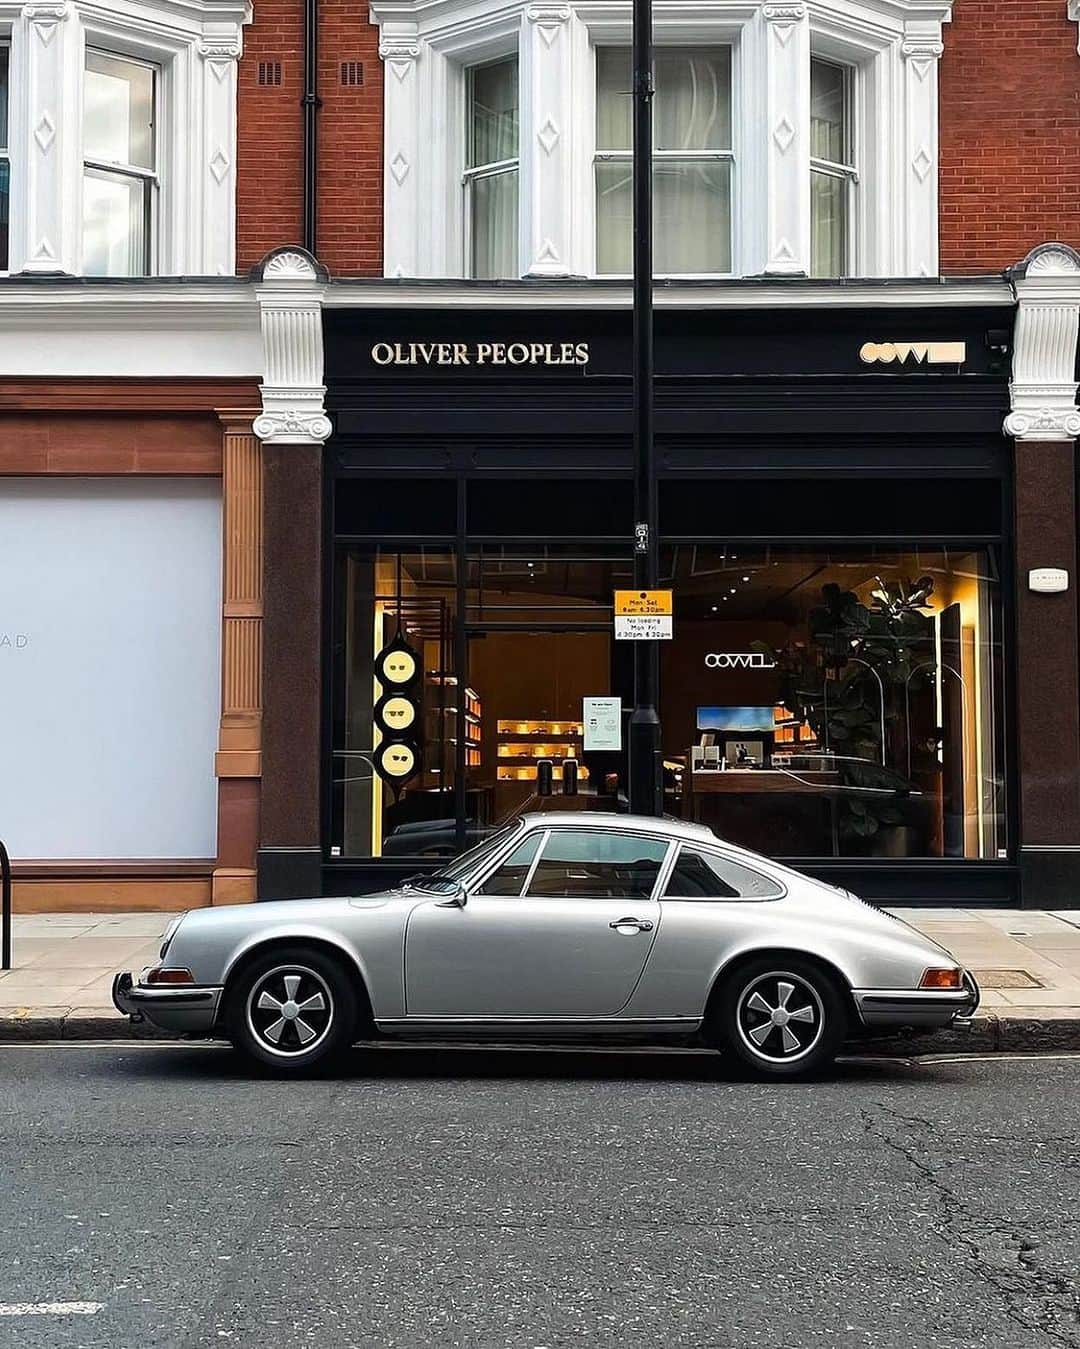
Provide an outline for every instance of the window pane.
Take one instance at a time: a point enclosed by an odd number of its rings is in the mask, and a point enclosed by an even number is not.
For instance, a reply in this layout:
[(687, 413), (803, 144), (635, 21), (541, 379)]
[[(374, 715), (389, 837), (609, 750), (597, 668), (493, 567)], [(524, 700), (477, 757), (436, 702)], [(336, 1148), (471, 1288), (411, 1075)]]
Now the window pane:
[(0, 159), (0, 272), (8, 268), (9, 197), (9, 176), (10, 172), (8, 161)]
[[(730, 268), (730, 162), (714, 160), (654, 161), (653, 176), (654, 251), (656, 272), (672, 274), (729, 272)], [(596, 164), (597, 218), (597, 270), (602, 273), (631, 272), (632, 172), (629, 162)]]
[(126, 164), (151, 170), (154, 166), (153, 127), (154, 73), (151, 68), (99, 52), (87, 51), (84, 84), (84, 141), (86, 158), (109, 163)]
[(632, 146), (632, 74), (630, 49), (623, 47), (601, 47), (596, 50), (597, 91), (596, 106), (596, 145), (598, 150), (630, 150)]
[(473, 68), (470, 72), (469, 141), (468, 167), (476, 167), (518, 157), (518, 69), (516, 57), (490, 65)]
[(847, 233), (847, 206), (850, 185), (845, 178), (818, 172), (811, 172), (811, 275), (818, 277), (837, 277), (846, 273)]
[(610, 831), (555, 831), (551, 835), (538, 864), (529, 889), (529, 896), (646, 899), (650, 897), (667, 848), (663, 841)]
[(7, 147), (8, 131), (8, 95), (9, 73), (9, 51), (7, 47), (0, 46), (0, 148)]
[(146, 275), (148, 268), (148, 241), (147, 226), (149, 185), (140, 179), (88, 169), (84, 174), (83, 189), (83, 269), (88, 275), (119, 276)]
[(665, 890), (665, 897), (697, 899), (726, 898), (760, 899), (779, 896), (783, 891), (777, 883), (760, 873), (717, 855), (698, 851), (683, 846)]
[(654, 62), (656, 91), (654, 113), (654, 145), (657, 150), (681, 151), (730, 149), (731, 140), (730, 117), (730, 48), (720, 47), (700, 49), (657, 49)]
[(533, 833), (518, 846), (480, 889), (478, 893), (491, 896), (519, 896), (538, 846), (542, 837), (542, 833)]
[(840, 164), (848, 163), (849, 150), (846, 133), (846, 72), (843, 68), (824, 61), (813, 60), (811, 64), (811, 156)]
[(505, 172), (475, 179), (470, 186), (472, 209), (472, 276), (481, 279), (515, 277), (519, 274), (518, 261), (518, 174), (515, 169)]

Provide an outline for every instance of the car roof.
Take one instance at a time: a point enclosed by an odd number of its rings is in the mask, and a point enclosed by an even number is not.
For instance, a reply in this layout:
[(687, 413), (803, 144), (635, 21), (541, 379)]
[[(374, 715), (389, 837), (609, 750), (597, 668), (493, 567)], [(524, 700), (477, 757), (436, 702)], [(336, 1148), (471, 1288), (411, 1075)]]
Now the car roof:
[(538, 824), (546, 826), (571, 826), (592, 829), (659, 832), (678, 838), (717, 843), (722, 841), (706, 826), (670, 818), (600, 811), (553, 811), (527, 813), (521, 817), (527, 826)]

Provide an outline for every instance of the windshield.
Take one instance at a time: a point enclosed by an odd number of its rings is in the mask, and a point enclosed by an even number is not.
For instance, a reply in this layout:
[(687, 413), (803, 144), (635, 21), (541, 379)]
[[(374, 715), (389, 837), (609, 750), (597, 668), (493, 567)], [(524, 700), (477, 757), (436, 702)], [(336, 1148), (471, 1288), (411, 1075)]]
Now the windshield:
[(424, 883), (443, 880), (457, 882), (474, 869), (478, 863), (512, 837), (521, 828), (521, 820), (517, 819), (480, 842), (443, 867), (426, 877)]

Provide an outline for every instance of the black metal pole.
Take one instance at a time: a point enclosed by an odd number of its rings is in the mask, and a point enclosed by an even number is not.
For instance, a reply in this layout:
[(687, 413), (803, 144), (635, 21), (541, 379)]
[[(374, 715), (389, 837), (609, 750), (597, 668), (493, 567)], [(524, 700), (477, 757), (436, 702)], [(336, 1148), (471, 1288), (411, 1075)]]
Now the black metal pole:
[[(652, 27), (651, 0), (633, 0), (632, 62), (633, 66), (633, 357), (634, 449), (634, 584), (639, 589), (656, 588), (659, 579), (657, 487), (654, 457), (653, 412), (654, 351), (653, 346), (652, 168)], [(659, 650), (655, 640), (634, 642), (634, 706), (629, 725), (629, 799), (632, 812), (650, 815), (662, 814), (662, 787), (660, 757), (660, 724), (657, 708), (658, 694)]]
[(0, 969), (7, 970), (11, 968), (12, 952), (11, 920), (12, 916), (12, 882), (10, 860), (5, 845), (0, 840)]
[(317, 115), (321, 102), (318, 93), (318, 0), (306, 0), (304, 15), (304, 91), (301, 103), (303, 110), (303, 245), (308, 252), (317, 257)]

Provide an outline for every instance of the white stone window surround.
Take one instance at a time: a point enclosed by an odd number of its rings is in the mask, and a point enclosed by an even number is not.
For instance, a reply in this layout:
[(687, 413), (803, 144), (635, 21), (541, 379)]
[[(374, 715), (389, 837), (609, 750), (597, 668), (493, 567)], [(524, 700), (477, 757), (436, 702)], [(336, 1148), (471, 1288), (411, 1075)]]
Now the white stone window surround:
[[(733, 51), (733, 269), (736, 275), (801, 275), (809, 270), (809, 52), (851, 67), (859, 178), (854, 223), (857, 242), (852, 271), (865, 277), (937, 275), (937, 63), (942, 51), (942, 25), (951, 18), (951, 0), (654, 0), (655, 45), (731, 43)], [(630, 5), (623, 0), (372, 0), (371, 20), (380, 26), (380, 50), (386, 63), (384, 210), (386, 275), (448, 278), (463, 275), (461, 195), (463, 71), (469, 65), (519, 51), (521, 100), (520, 258), (523, 275), (594, 275), (592, 162), (595, 94), (594, 45), (630, 42)]]
[(156, 274), (231, 275), (235, 268), (236, 65), (242, 49), (242, 26), (251, 18), (249, 0), (52, 0), (48, 3), (0, 1), (0, 38), (10, 41), (10, 272), (82, 274), (82, 112), (84, 60), (87, 47), (153, 64), (158, 70), (157, 110), (158, 190), (153, 258)]

